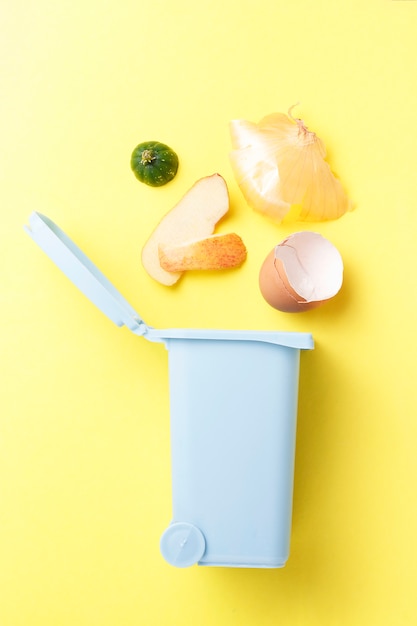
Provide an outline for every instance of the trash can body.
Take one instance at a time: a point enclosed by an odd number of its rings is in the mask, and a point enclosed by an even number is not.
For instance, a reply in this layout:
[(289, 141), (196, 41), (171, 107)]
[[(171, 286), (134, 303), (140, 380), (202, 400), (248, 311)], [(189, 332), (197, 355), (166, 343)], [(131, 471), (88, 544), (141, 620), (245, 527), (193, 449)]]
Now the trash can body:
[[(299, 349), (263, 341), (261, 332), (257, 338), (235, 339), (232, 331), (229, 339), (212, 339), (208, 330), (205, 338), (168, 339), (170, 394), (172, 482), (172, 524), (187, 523), (200, 530), (205, 540), (205, 550), (198, 560), (199, 565), (239, 567), (282, 567), (288, 559), (290, 541), (299, 372)], [(169, 548), (164, 556), (169, 560), (176, 559)]]

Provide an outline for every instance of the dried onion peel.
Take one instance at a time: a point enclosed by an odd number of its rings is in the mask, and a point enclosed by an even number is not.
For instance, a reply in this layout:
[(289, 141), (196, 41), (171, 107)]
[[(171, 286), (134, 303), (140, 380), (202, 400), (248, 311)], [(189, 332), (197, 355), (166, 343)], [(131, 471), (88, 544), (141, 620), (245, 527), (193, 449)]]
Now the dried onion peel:
[(229, 123), (233, 150), (230, 154), (231, 165), (238, 184), (246, 200), (251, 207), (279, 222), (287, 215), (293, 205), (298, 205), (300, 209), (297, 219), (307, 221), (323, 221), (337, 219), (353, 207), (339, 180), (332, 172), (329, 165), (325, 160), (326, 150), (323, 141), (313, 132), (308, 130), (303, 121), (291, 116), (292, 106), (287, 114), (277, 113), (266, 116), (257, 124), (242, 120), (233, 120)]

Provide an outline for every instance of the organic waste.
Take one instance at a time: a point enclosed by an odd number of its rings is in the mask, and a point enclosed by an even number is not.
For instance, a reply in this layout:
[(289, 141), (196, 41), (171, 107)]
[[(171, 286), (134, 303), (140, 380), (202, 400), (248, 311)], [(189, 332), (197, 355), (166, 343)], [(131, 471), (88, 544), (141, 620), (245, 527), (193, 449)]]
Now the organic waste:
[(166, 286), (173, 286), (187, 269), (222, 269), (237, 267), (246, 259), (246, 248), (239, 236), (233, 233), (212, 237), (217, 224), (229, 210), (229, 196), (226, 182), (220, 174), (216, 173), (197, 180), (170, 211), (166, 213), (157, 225), (142, 249), (142, 263), (145, 270), (153, 279)]
[(272, 307), (285, 312), (303, 312), (317, 307), (336, 295), (342, 286), (343, 278), (343, 263), (340, 253), (332, 243), (317, 233), (305, 231), (292, 234), (276, 246), (267, 256), (261, 268), (259, 276), (259, 287), (264, 298)]
[(181, 272), (189, 270), (212, 270), (229, 269), (238, 267), (246, 260), (247, 254), (246, 247), (241, 237), (235, 233), (228, 233), (224, 234), (214, 234), (207, 237), (193, 240), (178, 244), (159, 244), (159, 258), (161, 267), (168, 272)]
[(299, 209), (297, 219), (309, 221), (320, 221), (336, 219), (352, 208), (351, 202), (347, 196), (340, 181), (332, 172), (329, 165), (325, 160), (326, 152), (324, 143), (316, 134), (308, 129), (302, 120), (292, 117), (292, 106), (287, 115), (282, 113), (274, 113), (263, 118), (258, 124), (242, 120), (234, 120), (229, 123), (233, 150), (230, 155), (231, 165), (238, 184), (246, 200), (251, 207), (279, 222), (288, 214), (292, 206), (297, 205)]
[(148, 185), (155, 187), (163, 186), (173, 179), (177, 173), (179, 162), (177, 154), (166, 144), (155, 141), (145, 141), (136, 146), (131, 156), (131, 169), (138, 180)]

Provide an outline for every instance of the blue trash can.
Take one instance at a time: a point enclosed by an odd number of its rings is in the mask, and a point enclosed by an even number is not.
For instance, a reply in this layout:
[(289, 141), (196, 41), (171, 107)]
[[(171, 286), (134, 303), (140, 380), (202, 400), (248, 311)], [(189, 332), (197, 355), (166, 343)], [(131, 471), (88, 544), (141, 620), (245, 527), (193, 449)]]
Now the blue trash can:
[(313, 338), (307, 333), (257, 331), (178, 329), (157, 330), (147, 325), (117, 290), (62, 230), (47, 217), (35, 212), (30, 217), (30, 227), (24, 227), (33, 239), (92, 302), (119, 326), (125, 325), (133, 332), (151, 341), (163, 343), (168, 351), (171, 426), (172, 520), (162, 535), (160, 545), (161, 553), (167, 562), (177, 567), (186, 567), (195, 564), (210, 566), (264, 568), (284, 567), (289, 555), (291, 527), (300, 351), (313, 348)]

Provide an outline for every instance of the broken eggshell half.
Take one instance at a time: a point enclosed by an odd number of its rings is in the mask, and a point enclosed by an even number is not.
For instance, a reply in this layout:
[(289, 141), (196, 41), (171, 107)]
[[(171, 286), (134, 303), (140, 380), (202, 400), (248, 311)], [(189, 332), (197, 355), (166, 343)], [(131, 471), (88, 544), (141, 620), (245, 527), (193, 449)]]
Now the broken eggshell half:
[(273, 307), (284, 312), (302, 312), (316, 308), (336, 295), (342, 286), (343, 278), (343, 261), (339, 252), (332, 243), (319, 234), (308, 231), (302, 231), (291, 235), (274, 247), (263, 262), (259, 275), (259, 286), (264, 299)]

